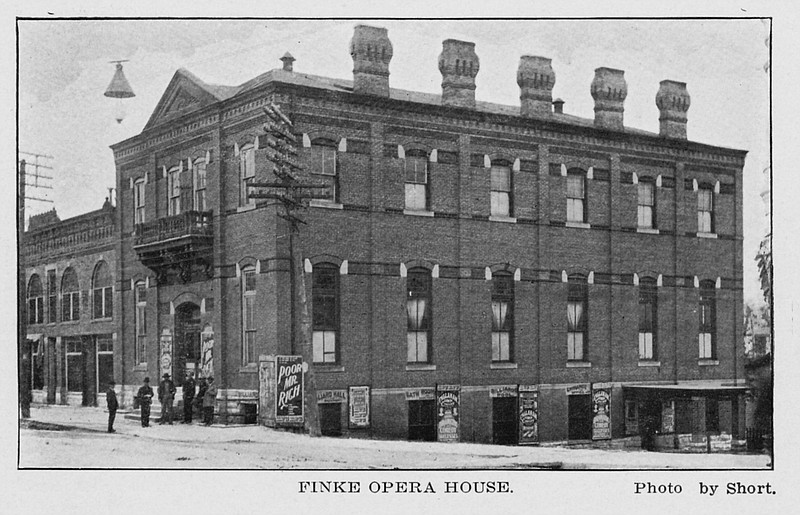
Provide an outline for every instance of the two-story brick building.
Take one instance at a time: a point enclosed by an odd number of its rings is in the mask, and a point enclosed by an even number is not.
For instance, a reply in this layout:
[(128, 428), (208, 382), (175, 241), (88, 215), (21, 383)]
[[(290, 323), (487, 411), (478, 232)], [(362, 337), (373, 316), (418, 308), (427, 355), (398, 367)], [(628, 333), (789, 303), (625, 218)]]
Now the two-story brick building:
[[(623, 71), (599, 67), (589, 89), (596, 103), (594, 120), (569, 115), (552, 95), (555, 75), (549, 58), (522, 56), (519, 67), (520, 106), (475, 101), (475, 78), (481, 66), (473, 43), (446, 39), (437, 65), (443, 76), (441, 96), (390, 88), (389, 67), (393, 51), (386, 29), (357, 26), (351, 44), (354, 72), (352, 81), (295, 73), (290, 55), (283, 56), (283, 66), (235, 87), (207, 84), (186, 70), (177, 71), (141, 134), (113, 146), (117, 172), (119, 238), (115, 244), (118, 297), (116, 375), (130, 392), (145, 376), (158, 377), (166, 370), (179, 380), (187, 368), (218, 379), (220, 420), (237, 422), (259, 402), (259, 356), (299, 353), (292, 345), (288, 229), (273, 205), (247, 198), (248, 182), (271, 180), (263, 107), (274, 101), (292, 121), (300, 158), (311, 178), (329, 184), (329, 198), (312, 201), (300, 239), (313, 321), (314, 366), (324, 432), (411, 438), (511, 443), (603, 440), (641, 434), (662, 446), (690, 446), (691, 435), (722, 434), (715, 442), (738, 436), (743, 422), (742, 295), (742, 169), (746, 152), (687, 141), (686, 128), (690, 99), (685, 84), (667, 79), (655, 88), (661, 131), (655, 134), (623, 125), (626, 84)], [(369, 418), (354, 422), (351, 411), (357, 392), (360, 409), (368, 405)]]

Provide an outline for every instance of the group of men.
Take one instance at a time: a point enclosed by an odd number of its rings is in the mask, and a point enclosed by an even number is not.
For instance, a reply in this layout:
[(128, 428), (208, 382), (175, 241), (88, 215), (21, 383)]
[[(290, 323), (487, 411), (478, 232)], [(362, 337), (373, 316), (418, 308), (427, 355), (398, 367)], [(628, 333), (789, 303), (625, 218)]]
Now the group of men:
[[(192, 423), (193, 417), (193, 411), (196, 407), (202, 414), (203, 423), (209, 427), (213, 422), (214, 412), (214, 405), (217, 393), (217, 388), (213, 377), (199, 378), (199, 389), (196, 393), (197, 385), (191, 372), (187, 372), (182, 386), (183, 398), (183, 423)], [(177, 389), (169, 374), (165, 372), (157, 390), (158, 397), (162, 409), (159, 424), (173, 424), (174, 415), (173, 402)], [(149, 377), (144, 377), (144, 383), (139, 389), (135, 398), (135, 403), (141, 408), (141, 427), (149, 427), (151, 405), (154, 394)], [(115, 383), (112, 379), (106, 392), (107, 405), (109, 414), (108, 425), (108, 433), (114, 433), (113, 425), (119, 404), (115, 392)]]

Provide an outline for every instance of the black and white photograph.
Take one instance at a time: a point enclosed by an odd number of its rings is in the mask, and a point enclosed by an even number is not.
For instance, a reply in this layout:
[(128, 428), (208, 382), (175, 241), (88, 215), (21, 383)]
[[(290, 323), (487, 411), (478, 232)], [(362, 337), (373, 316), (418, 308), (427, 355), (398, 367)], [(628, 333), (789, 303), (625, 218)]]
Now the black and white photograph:
[[(16, 385), (14, 484), (52, 475), (94, 489), (82, 503), (75, 488), (68, 508), (124, 513), (191, 506), (194, 513), (241, 512), (253, 505), (357, 514), (386, 502), (390, 513), (434, 509), (433, 500), (461, 513), (540, 509), (573, 514), (558, 498), (600, 513), (614, 513), (613, 500), (659, 514), (690, 505), (702, 512), (754, 513), (792, 494), (773, 410), (775, 362), (797, 356), (785, 336), (774, 349), (773, 230), (773, 15), (734, 9), (713, 15), (594, 15), (438, 16), (278, 15), (265, 7), (247, 12), (157, 15), (39, 11), (16, 15), (16, 127), (16, 231), (7, 230), (9, 254), (16, 244)], [(27, 513), (53, 513), (28, 496), (17, 505)], [(111, 483), (126, 502), (107, 502)], [(136, 490), (146, 476), (154, 489)]]

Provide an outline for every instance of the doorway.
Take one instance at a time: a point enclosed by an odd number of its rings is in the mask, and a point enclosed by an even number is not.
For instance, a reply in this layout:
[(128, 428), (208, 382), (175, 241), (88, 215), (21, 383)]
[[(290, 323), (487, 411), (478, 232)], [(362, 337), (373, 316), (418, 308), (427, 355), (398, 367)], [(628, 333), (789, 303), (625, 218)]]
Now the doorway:
[(188, 302), (182, 304), (176, 308), (175, 317), (175, 353), (173, 361), (173, 380), (177, 386), (181, 386), (186, 372), (192, 372), (196, 378), (200, 370), (201, 362), (200, 336), (201, 328), (200, 307), (196, 304)]
[(518, 442), (517, 419), (518, 421), (517, 402), (517, 397), (496, 397), (492, 399), (492, 415), (493, 437), (493, 443), (500, 445), (516, 445)]
[(321, 403), (323, 404), (318, 404), (320, 421), (321, 432), (323, 436), (342, 436), (342, 403)]
[(416, 400), (414, 401), (408, 401), (408, 440), (436, 441), (436, 400)]
[(592, 417), (593, 419), (591, 395), (568, 395), (568, 440), (590, 440), (592, 437)]

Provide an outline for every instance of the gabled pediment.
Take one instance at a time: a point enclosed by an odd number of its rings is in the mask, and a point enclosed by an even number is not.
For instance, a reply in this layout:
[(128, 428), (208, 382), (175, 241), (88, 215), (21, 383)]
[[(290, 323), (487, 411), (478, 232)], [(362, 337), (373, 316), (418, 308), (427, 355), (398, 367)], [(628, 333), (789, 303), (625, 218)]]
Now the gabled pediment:
[(175, 74), (166, 89), (145, 127), (147, 129), (217, 102), (222, 99), (214, 95), (208, 86), (195, 76), (186, 70), (180, 68)]

